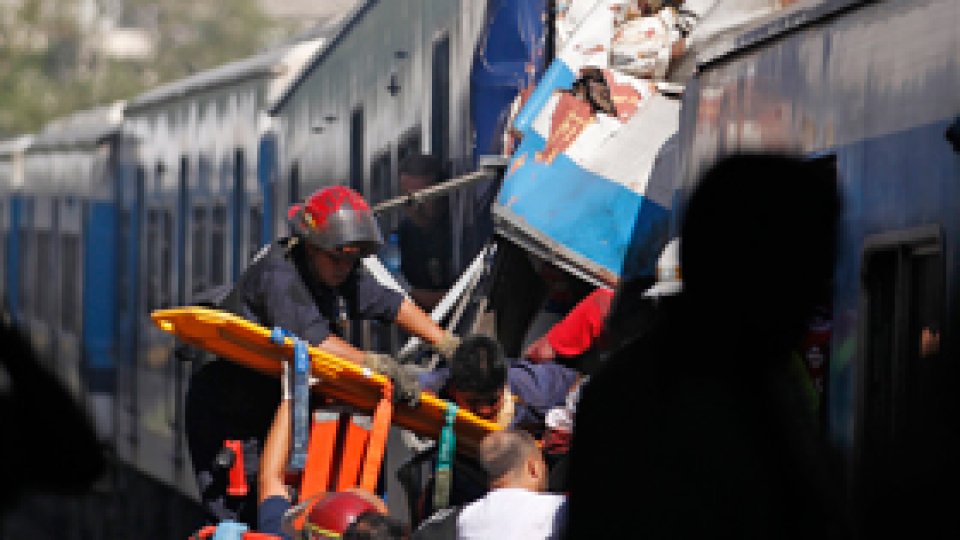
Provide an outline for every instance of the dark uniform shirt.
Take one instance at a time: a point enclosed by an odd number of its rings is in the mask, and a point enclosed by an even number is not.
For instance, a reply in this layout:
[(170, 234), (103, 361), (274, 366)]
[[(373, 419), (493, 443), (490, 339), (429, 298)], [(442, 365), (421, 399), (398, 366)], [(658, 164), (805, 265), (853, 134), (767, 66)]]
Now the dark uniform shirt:
[[(272, 421), (279, 399), (278, 381), (225, 359), (217, 359), (201, 366), (191, 377), (186, 404), (186, 428), (191, 456), (202, 501), (212, 521), (231, 519), (245, 522), (252, 527), (256, 524), (257, 475), (263, 440)], [(403, 299), (400, 294), (383, 286), (360, 266), (337, 288), (327, 287), (313, 277), (302, 245), (291, 246), (286, 238), (273, 245), (245, 271), (220, 307), (268, 328), (280, 327), (315, 345), (341, 330), (337, 322), (347, 318), (394, 321)], [(245, 469), (249, 491), (246, 497), (226, 496), (227, 471), (216, 468), (214, 461), (225, 440), (241, 440), (243, 445)]]

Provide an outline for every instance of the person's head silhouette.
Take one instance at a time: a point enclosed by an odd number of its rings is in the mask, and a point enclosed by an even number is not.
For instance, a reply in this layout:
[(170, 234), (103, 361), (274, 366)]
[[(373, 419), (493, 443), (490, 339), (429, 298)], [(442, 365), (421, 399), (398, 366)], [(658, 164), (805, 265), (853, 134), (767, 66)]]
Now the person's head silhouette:
[(685, 294), (690, 301), (712, 313), (722, 312), (715, 322), (741, 335), (746, 335), (774, 346), (782, 346), (799, 337), (805, 322), (816, 306), (828, 300), (831, 290), (836, 234), (840, 209), (835, 168), (832, 160), (809, 160), (779, 155), (746, 154), (729, 157), (717, 162), (703, 177), (689, 199), (681, 231), (681, 257)]

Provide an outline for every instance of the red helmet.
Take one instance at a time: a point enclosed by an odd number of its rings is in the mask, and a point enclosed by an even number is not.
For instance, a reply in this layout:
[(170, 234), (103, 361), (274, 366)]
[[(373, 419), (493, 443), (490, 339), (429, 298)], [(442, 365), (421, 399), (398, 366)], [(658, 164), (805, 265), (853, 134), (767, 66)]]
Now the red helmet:
[(356, 493), (348, 492), (336, 492), (325, 496), (315, 503), (310, 510), (304, 528), (310, 540), (326, 540), (332, 538), (339, 538), (348, 527), (362, 514), (369, 511), (380, 513), (379, 509), (371, 502)]
[(320, 189), (313, 193), (305, 202), (292, 205), (288, 210), (288, 219), (295, 234), (316, 247), (327, 250), (340, 250), (347, 246), (357, 247), (362, 255), (368, 255), (376, 252), (383, 242), (380, 230), (369, 206), (363, 197), (348, 187), (336, 185)]

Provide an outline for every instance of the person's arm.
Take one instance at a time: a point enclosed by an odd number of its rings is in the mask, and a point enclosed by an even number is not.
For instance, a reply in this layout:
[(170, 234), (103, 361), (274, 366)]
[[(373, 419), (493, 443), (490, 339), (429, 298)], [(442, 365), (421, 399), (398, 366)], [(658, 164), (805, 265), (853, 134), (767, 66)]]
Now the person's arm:
[(524, 357), (535, 362), (543, 362), (554, 360), (556, 356), (572, 357), (583, 353), (590, 348), (602, 330), (605, 319), (609, 313), (614, 291), (604, 288), (597, 288), (580, 302), (559, 322), (552, 327), (546, 334), (535, 341), (524, 353)]
[(357, 348), (348, 342), (333, 334), (331, 334), (318, 344), (318, 348), (324, 351), (359, 365), (364, 365), (364, 361), (365, 351)]
[(447, 333), (422, 310), (412, 301), (404, 298), (397, 313), (396, 324), (409, 333), (417, 336), (432, 345), (436, 346), (441, 343)]
[(262, 504), (268, 498), (278, 496), (289, 500), (289, 494), (284, 482), (285, 468), (290, 446), (290, 400), (288, 395), (282, 397), (266, 439), (260, 465), (258, 502)]

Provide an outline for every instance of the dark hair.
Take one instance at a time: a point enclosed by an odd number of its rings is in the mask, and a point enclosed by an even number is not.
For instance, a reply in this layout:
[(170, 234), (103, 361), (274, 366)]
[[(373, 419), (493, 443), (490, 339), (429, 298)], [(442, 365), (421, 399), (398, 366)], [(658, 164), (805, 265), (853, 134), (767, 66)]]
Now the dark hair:
[(489, 434), (482, 440), (480, 451), (480, 457), (481, 463), (491, 481), (499, 479), (523, 466), (530, 453), (539, 451), (535, 440), (528, 432), (520, 430), (509, 429), (501, 431), (496, 431)]
[(502, 389), (507, 379), (507, 368), (504, 358), (502, 348), (496, 340), (487, 336), (479, 335), (474, 335), (464, 338), (454, 354), (451, 364), (449, 381), (457, 390), (483, 394), (492, 393)]
[(347, 527), (342, 536), (342, 540), (400, 540), (409, 537), (407, 526), (395, 518), (373, 511), (368, 510), (357, 516), (356, 520)]
[(440, 160), (432, 155), (413, 154), (403, 159), (399, 165), (399, 173), (409, 175), (429, 177), (431, 184), (438, 182), (444, 176), (443, 166)]

